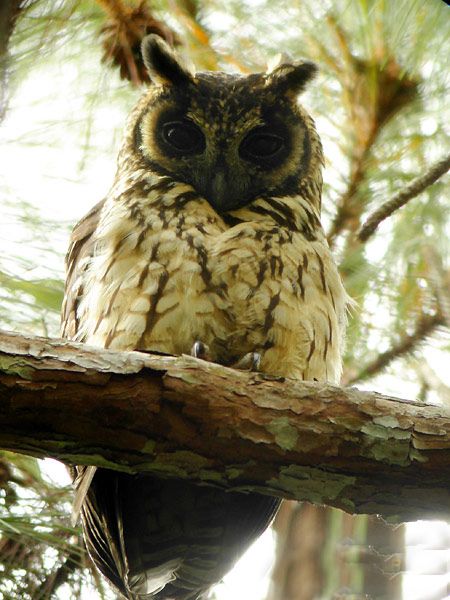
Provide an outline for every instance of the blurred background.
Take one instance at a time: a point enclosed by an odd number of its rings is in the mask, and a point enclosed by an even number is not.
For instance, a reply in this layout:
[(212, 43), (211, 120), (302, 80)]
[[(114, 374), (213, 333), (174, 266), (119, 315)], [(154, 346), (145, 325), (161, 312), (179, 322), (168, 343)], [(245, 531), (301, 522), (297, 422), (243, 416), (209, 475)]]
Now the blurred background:
[[(450, 210), (447, 175), (386, 219), (369, 240), (361, 242), (356, 234), (369, 214), (449, 152), (449, 104), (450, 8), (441, 0), (210, 0), (0, 0), (0, 328), (57, 338), (64, 277), (64, 256), (71, 228), (108, 190), (115, 173), (115, 160), (126, 116), (147, 83), (139, 52), (140, 39), (150, 31), (162, 36), (200, 70), (261, 71), (280, 51), (293, 59), (313, 59), (321, 73), (301, 99), (316, 121), (326, 155), (323, 221), (348, 292), (358, 302), (350, 318), (343, 384), (450, 407)], [(285, 502), (274, 524), (214, 591), (214, 600), (443, 600), (450, 597), (450, 526), (436, 522), (392, 526), (375, 517), (353, 516), (325, 507)], [(0, 451), (0, 599), (5, 600), (95, 600), (116, 598), (90, 566), (77, 529), (69, 525), (71, 485), (62, 464)]]

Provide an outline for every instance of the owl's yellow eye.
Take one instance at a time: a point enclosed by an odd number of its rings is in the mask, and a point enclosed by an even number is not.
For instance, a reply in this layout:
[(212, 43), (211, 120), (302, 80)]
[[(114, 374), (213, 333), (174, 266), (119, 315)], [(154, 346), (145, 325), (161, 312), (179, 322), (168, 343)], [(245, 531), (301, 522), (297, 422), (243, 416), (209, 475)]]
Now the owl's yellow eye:
[(162, 127), (162, 136), (164, 141), (170, 146), (177, 151), (184, 154), (196, 154), (202, 152), (205, 147), (205, 139), (203, 134), (199, 128), (193, 123), (182, 121), (172, 121), (165, 123)]
[(276, 134), (262, 132), (250, 133), (246, 138), (245, 138), (240, 147), (239, 152), (242, 157), (250, 160), (269, 159), (274, 158), (284, 146), (284, 139)]

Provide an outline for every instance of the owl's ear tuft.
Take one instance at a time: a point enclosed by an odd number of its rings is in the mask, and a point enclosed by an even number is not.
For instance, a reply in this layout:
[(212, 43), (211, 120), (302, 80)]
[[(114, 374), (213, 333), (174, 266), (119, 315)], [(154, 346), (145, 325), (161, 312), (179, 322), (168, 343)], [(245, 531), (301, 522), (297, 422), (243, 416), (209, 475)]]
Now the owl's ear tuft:
[(182, 85), (193, 81), (193, 75), (177, 55), (161, 37), (154, 34), (152, 34), (145, 37), (142, 42), (141, 48), (143, 60), (151, 78), (154, 83), (166, 85)]
[(278, 93), (284, 93), (298, 95), (303, 92), (307, 84), (316, 76), (318, 69), (314, 63), (310, 62), (303, 62), (292, 64), (282, 64), (274, 68), (271, 72), (266, 75), (266, 84), (276, 89)]

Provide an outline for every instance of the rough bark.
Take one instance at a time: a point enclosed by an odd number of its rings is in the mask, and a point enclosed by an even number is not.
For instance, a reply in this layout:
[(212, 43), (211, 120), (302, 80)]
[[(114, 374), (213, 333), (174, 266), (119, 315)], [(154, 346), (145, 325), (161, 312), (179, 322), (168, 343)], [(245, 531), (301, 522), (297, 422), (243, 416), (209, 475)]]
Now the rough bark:
[(350, 388), (269, 378), (262, 374), (241, 372), (189, 357), (163, 357), (134, 352), (115, 352), (57, 340), (0, 333), (0, 447), (37, 456), (48, 456), (67, 462), (90, 464), (132, 472), (148, 472), (162, 476), (184, 478), (237, 490), (256, 489), (264, 493), (338, 507), (352, 513), (378, 513), (395, 521), (448, 516), (450, 508), (450, 414), (446, 409)]

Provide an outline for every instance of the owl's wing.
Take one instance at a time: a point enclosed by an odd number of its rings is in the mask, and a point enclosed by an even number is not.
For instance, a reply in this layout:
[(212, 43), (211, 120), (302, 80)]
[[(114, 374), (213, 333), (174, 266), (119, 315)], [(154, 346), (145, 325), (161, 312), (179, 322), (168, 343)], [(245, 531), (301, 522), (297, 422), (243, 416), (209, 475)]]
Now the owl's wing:
[(91, 209), (88, 214), (81, 219), (74, 228), (71, 236), (69, 248), (66, 258), (66, 276), (65, 293), (62, 307), (61, 320), (61, 336), (68, 339), (75, 339), (78, 331), (79, 326), (77, 314), (77, 308), (83, 293), (83, 273), (87, 268), (93, 253), (95, 238), (94, 234), (96, 230), (100, 217), (101, 210), (106, 200), (102, 200)]
[[(105, 200), (102, 200), (91, 209), (75, 226), (72, 233), (68, 252), (66, 256), (66, 276), (65, 293), (62, 307), (61, 320), (61, 336), (70, 339), (76, 338), (78, 327), (77, 307), (83, 293), (83, 273), (86, 269), (93, 254), (94, 244), (94, 236)], [(72, 513), (72, 521), (74, 525), (77, 521), (84, 499), (96, 470), (93, 466), (82, 466), (78, 467), (70, 467), (69, 470), (75, 484), (76, 492)]]

